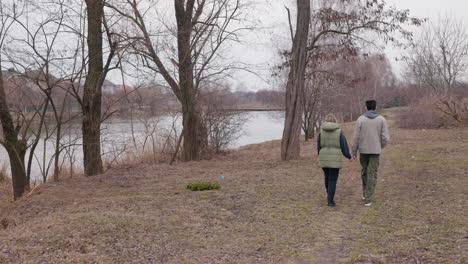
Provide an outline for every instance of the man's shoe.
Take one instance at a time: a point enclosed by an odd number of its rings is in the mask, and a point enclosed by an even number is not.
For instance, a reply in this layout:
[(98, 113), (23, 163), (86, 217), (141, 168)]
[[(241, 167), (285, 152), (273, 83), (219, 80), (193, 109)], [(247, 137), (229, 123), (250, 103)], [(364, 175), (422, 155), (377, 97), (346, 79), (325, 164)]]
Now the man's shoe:
[(372, 202), (367, 202), (369, 203), (365, 203), (365, 206), (371, 206), (372, 204)]
[(333, 207), (336, 205), (334, 201), (330, 201), (332, 202), (328, 202), (328, 206)]

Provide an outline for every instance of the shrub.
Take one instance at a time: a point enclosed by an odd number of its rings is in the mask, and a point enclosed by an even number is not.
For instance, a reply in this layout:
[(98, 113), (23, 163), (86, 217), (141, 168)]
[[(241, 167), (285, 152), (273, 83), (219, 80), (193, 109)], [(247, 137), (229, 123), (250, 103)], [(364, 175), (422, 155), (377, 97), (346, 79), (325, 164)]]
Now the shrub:
[(439, 100), (436, 98), (425, 98), (418, 103), (414, 105), (404, 108), (400, 110), (397, 116), (398, 125), (400, 128), (415, 129), (428, 129), (445, 128), (454, 126), (458, 125), (456, 121), (439, 110), (438, 105)]
[(222, 187), (218, 184), (220, 183), (214, 182), (215, 183), (207, 182), (199, 181), (199, 182), (188, 184), (186, 188), (191, 190), (194, 191), (203, 191), (208, 190), (219, 189)]
[(457, 122), (459, 126), (468, 125), (468, 100), (466, 100), (462, 97), (440, 97), (442, 98), (437, 98), (436, 103), (437, 109), (441, 112), (446, 115), (446, 117), (450, 118)]
[(203, 87), (200, 97), (201, 102), (204, 106), (201, 118), (207, 136), (207, 140), (203, 155), (204, 158), (210, 159), (215, 154), (219, 154), (229, 148), (229, 146), (242, 136), (245, 123), (248, 121), (249, 117), (247, 113), (235, 110), (238, 108), (237, 104), (228, 96), (230, 93), (228, 88), (218, 85), (220, 86), (209, 86)]

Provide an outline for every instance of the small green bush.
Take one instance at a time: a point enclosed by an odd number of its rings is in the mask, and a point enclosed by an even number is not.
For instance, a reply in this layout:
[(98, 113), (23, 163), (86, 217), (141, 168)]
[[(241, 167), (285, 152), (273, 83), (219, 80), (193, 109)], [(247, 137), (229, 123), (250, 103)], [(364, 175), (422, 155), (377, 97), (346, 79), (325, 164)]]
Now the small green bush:
[(199, 181), (199, 182), (188, 184), (186, 188), (191, 190), (194, 191), (203, 191), (208, 190), (219, 189), (222, 187), (218, 184), (220, 183), (214, 182), (215, 183), (207, 182)]

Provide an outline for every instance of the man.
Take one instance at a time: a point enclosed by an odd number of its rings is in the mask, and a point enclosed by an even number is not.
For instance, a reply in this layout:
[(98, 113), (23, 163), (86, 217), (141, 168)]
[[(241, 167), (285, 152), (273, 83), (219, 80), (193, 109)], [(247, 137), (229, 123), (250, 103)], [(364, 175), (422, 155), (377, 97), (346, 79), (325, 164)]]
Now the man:
[(353, 160), (355, 160), (358, 152), (360, 153), (361, 175), (362, 179), (363, 197), (366, 206), (370, 206), (373, 201), (378, 172), (380, 155), (383, 148), (386, 146), (390, 139), (387, 122), (376, 110), (377, 103), (374, 99), (366, 101), (367, 112), (360, 116), (357, 121), (353, 138), (353, 144), (352, 148)]

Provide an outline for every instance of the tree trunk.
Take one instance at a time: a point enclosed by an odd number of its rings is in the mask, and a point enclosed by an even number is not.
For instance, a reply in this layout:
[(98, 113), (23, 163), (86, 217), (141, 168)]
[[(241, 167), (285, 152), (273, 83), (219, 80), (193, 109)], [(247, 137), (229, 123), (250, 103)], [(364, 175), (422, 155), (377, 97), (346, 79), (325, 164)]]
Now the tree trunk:
[(183, 157), (184, 161), (200, 160), (202, 151), (204, 145), (203, 140), (203, 131), (200, 114), (195, 111), (184, 111), (183, 116), (184, 135), (183, 138)]
[(83, 143), (83, 155), (85, 171), (86, 176), (90, 176), (100, 174), (103, 172), (102, 159), (101, 161), (100, 138), (100, 114), (99, 117), (93, 112), (89, 112), (84, 116), (82, 125)]
[(290, 72), (288, 78), (286, 94), (286, 113), (281, 148), (281, 156), (282, 160), (286, 160), (297, 159), (300, 154), (300, 141), (302, 113), (302, 98), (305, 81), (306, 53), (307, 40), (309, 31), (310, 13), (310, 0), (297, 0), (297, 20), (296, 33), (293, 41), (292, 58), (290, 65)]
[(14, 198), (15, 200), (21, 197), (25, 192), (29, 190), (29, 183), (27, 179), (25, 168), (25, 157), (27, 146), (25, 141), (19, 140), (13, 145), (6, 147), (7, 151), (10, 161), (13, 189)]
[(32, 164), (34, 157), (34, 153), (37, 146), (38, 145), (41, 138), (40, 136), (41, 134), (42, 128), (44, 124), (46, 112), (48, 108), (49, 102), (48, 98), (47, 100), (46, 98), (42, 111), (41, 120), (40, 118), (39, 126), (37, 131), (37, 135), (34, 141), (31, 145), (30, 148), (29, 157), (28, 157), (26, 174), (27, 182), (30, 182), (31, 174)]
[(8, 154), (10, 161), (13, 189), (14, 198), (15, 200), (21, 197), (29, 188), (29, 182), (27, 178), (25, 167), (25, 157), (27, 146), (26, 142), (24, 140), (18, 139), (18, 131), (15, 126), (7, 104), (6, 96), (4, 88), (3, 76), (0, 75), (0, 120), (3, 131), (3, 138), (2, 144), (5, 148)]
[(86, 176), (90, 176), (103, 173), (103, 169), (101, 157), (100, 135), (101, 115), (101, 107), (102, 79), (104, 75), (103, 56), (102, 17), (103, 19), (104, 5), (103, 0), (86, 0), (87, 9), (88, 36), (87, 40), (89, 57), (88, 70), (84, 86), (83, 103), (83, 119), (82, 124), (83, 146), (84, 167)]
[(65, 104), (68, 98), (68, 92), (65, 96), (61, 106), (60, 113), (58, 113), (52, 98), (49, 97), (49, 99), (53, 108), (55, 119), (57, 123), (56, 128), (55, 152), (54, 161), (54, 170), (53, 179), (55, 182), (59, 181), (60, 171), (60, 165), (59, 167), (60, 160), (60, 156), (61, 152), (60, 145), (62, 137), (62, 130), (63, 118), (65, 111)]
[(181, 95), (181, 100), (183, 115), (183, 125), (184, 129), (183, 142), (183, 157), (184, 161), (200, 160), (206, 136), (203, 132), (203, 127), (201, 117), (201, 110), (198, 104), (198, 94), (194, 86), (193, 66), (191, 52), (191, 35), (193, 27), (192, 19), (193, 7), (193, 0), (185, 6), (183, 0), (175, 0), (175, 11), (177, 23), (177, 32), (178, 52), (179, 84)]
[(313, 122), (311, 117), (307, 122), (308, 122), (307, 129), (305, 132), (305, 141), (308, 141), (314, 138), (315, 133), (314, 132), (314, 127)]
[(314, 138), (315, 133), (314, 132), (315, 127), (314, 126), (314, 116), (315, 114), (312, 107), (309, 104), (308, 109), (303, 109), (304, 114), (302, 122), (302, 126), (304, 134), (304, 137), (305, 141), (309, 141), (309, 140)]
[(303, 121), (305, 122), (303, 126), (302, 130), (304, 133), (304, 139), (306, 142), (310, 140), (308, 139), (311, 139), (310, 135), (311, 133), (311, 128), (309, 124), (309, 121), (307, 120)]
[(62, 125), (61, 120), (57, 120), (57, 129), (55, 147), (54, 166), (53, 180), (56, 182), (59, 181), (60, 169), (59, 165), (60, 153), (61, 152), (60, 149), (61, 131), (61, 127)]

